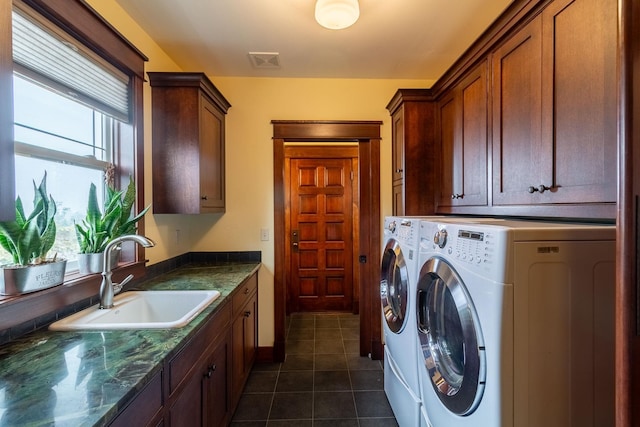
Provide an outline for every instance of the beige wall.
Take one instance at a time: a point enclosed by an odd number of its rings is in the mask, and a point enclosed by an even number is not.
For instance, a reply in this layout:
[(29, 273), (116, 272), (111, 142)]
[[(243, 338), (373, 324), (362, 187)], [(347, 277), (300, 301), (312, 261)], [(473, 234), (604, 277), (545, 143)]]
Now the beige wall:
[[(422, 80), (376, 80), (261, 78), (221, 77), (210, 75), (211, 79), (232, 105), (226, 117), (226, 192), (226, 213), (222, 215), (146, 215), (146, 234), (159, 244), (146, 252), (151, 264), (191, 251), (262, 251), (263, 265), (259, 274), (259, 346), (272, 346), (274, 338), (273, 317), (273, 280), (274, 262), (273, 239), (273, 179), (272, 128), (270, 120), (383, 120), (381, 151), (381, 210), (383, 216), (391, 214), (391, 124), (386, 105), (398, 88), (428, 87), (434, 82)], [(89, 0), (90, 4), (148, 57), (146, 71), (181, 71), (181, 66), (176, 63), (112, 0)], [(150, 87), (145, 84), (145, 197), (148, 205), (152, 199), (152, 187)], [(260, 231), (263, 227), (269, 229), (270, 241), (260, 241)]]

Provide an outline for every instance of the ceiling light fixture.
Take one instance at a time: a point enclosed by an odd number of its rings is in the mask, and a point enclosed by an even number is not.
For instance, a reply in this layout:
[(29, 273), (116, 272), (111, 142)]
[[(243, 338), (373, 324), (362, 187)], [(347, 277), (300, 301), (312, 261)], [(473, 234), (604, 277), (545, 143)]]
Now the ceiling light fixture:
[(344, 29), (354, 24), (358, 19), (360, 14), (358, 0), (317, 0), (315, 10), (315, 19), (323, 27), (334, 30)]

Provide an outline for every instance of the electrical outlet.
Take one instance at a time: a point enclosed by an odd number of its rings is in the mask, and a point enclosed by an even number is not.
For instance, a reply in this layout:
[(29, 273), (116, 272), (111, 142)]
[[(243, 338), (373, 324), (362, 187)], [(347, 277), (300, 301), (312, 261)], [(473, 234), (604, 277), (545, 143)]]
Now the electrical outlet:
[(260, 235), (261, 241), (269, 241), (269, 229), (267, 228), (263, 228), (261, 229), (261, 233)]

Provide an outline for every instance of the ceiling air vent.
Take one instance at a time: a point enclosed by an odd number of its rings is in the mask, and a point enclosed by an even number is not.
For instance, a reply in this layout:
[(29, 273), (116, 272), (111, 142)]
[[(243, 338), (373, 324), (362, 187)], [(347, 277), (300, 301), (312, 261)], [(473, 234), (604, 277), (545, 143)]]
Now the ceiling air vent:
[(280, 68), (279, 53), (277, 52), (250, 52), (249, 56), (254, 67), (262, 69), (273, 69)]

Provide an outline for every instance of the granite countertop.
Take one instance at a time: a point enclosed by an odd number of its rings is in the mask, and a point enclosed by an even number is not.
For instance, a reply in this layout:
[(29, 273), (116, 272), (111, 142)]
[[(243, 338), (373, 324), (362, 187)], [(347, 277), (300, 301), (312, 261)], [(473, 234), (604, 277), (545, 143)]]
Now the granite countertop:
[(138, 288), (150, 290), (194, 289), (216, 289), (222, 295), (185, 327), (172, 329), (69, 332), (39, 331), (27, 335), (0, 348), (0, 426), (102, 426), (112, 420), (120, 407), (126, 404), (162, 368), (163, 362), (174, 355), (177, 349), (191, 337), (208, 316), (222, 306), (234, 289), (259, 269), (261, 263), (231, 263), (223, 265), (188, 265), (142, 283)]

